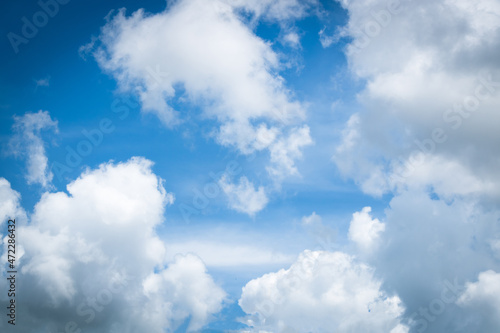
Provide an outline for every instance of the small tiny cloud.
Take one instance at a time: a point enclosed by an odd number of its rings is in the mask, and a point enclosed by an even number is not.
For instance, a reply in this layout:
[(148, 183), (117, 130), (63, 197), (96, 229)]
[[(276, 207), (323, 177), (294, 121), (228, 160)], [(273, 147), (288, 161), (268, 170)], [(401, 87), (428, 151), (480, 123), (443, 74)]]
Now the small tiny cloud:
[(49, 111), (40, 111), (36, 113), (27, 113), (21, 117), (14, 116), (14, 123), (12, 127), (13, 135), (8, 144), (8, 149), (7, 153), (16, 157), (26, 159), (26, 164), (27, 172), (25, 177), (28, 184), (39, 184), (44, 187), (48, 187), (53, 179), (53, 175), (48, 166), (48, 159), (46, 155), (44, 143), (41, 136), (42, 130), (46, 130), (58, 133), (58, 123), (50, 117)]
[(227, 176), (228, 175), (223, 175), (219, 182), (220, 185), (223, 191), (227, 196), (230, 208), (243, 213), (253, 216), (267, 205), (268, 199), (264, 187), (260, 186), (257, 190), (255, 187), (246, 177), (241, 177), (238, 184), (231, 183)]
[(342, 102), (342, 100), (338, 99), (334, 101), (330, 104), (330, 107), (332, 111), (337, 111), (340, 106), (341, 108)]
[(87, 60), (87, 56), (91, 55), (95, 48), (95, 45), (97, 40), (98, 39), (94, 36), (93, 35), (90, 42), (79, 47), (78, 52), (79, 56), (84, 60), (86, 61)]
[(310, 216), (306, 216), (302, 217), (302, 224), (305, 225), (310, 225), (321, 224), (322, 220), (321, 216), (317, 215), (314, 211)]
[(299, 48), (300, 46), (300, 36), (295, 32), (290, 32), (286, 34), (285, 34), (282, 39), (284, 44), (287, 45), (288, 45), (294, 48)]
[(337, 246), (336, 242), (337, 236), (337, 231), (329, 226), (323, 224), (323, 220), (321, 216), (314, 212), (308, 216), (303, 216), (301, 221), (303, 227), (307, 232), (314, 240), (316, 246), (324, 250), (334, 250)]
[(377, 219), (372, 219), (370, 214), (371, 210), (371, 207), (364, 207), (361, 212), (354, 213), (350, 225), (348, 235), (349, 239), (356, 243), (357, 246), (363, 250), (367, 250), (372, 248), (376, 243), (379, 238), (381, 233), (385, 231), (385, 224), (381, 222)]
[(49, 87), (50, 83), (50, 76), (47, 76), (47, 77), (39, 79), (33, 79), (33, 80), (35, 84), (35, 92), (38, 88), (39, 87)]
[(338, 42), (340, 38), (340, 36), (339, 34), (329, 35), (326, 33), (325, 34), (326, 27), (325, 27), (319, 31), (319, 39), (321, 44), (323, 48), (327, 48), (334, 44)]

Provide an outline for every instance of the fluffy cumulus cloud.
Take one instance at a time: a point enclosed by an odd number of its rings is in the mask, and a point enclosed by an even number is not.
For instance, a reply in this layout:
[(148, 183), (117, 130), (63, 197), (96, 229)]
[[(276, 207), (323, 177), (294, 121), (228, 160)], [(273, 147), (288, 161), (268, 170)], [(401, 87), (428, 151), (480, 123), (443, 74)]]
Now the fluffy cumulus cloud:
[(235, 184), (230, 181), (227, 175), (223, 175), (219, 182), (222, 190), (227, 197), (229, 206), (234, 210), (248, 214), (252, 216), (261, 210), (266, 206), (268, 199), (265, 190), (262, 186), (257, 189), (255, 187), (246, 177), (241, 177), (238, 184)]
[(0, 178), (0, 226), (8, 220), (17, 218), (21, 217), (25, 217), (25, 212), (20, 206), (20, 194), (12, 189), (10, 183), (4, 178)]
[(492, 269), (496, 271), (500, 270), (500, 263), (495, 253), (495, 245), (500, 236), (500, 211), (495, 209), (485, 209), (483, 205), (472, 202), (466, 198), (456, 199), (450, 203), (430, 197), (425, 191), (407, 191), (394, 197), (391, 201), (384, 220), (385, 230), (379, 235), (379, 246), (375, 248), (367, 263), (376, 268), (386, 287), (396, 291), (406, 307), (405, 318), (414, 332), (446, 332), (495, 331), (499, 327), (491, 324), (496, 315), (485, 313), (482, 319), (478, 320), (474, 306), (464, 309), (458, 306), (456, 302), (465, 290), (465, 282), (475, 280), (479, 273)]
[(478, 323), (481, 331), (490, 331), (492, 327), (500, 327), (500, 274), (490, 270), (480, 273), (476, 282), (467, 283), (464, 293), (460, 297), (456, 303), (470, 311), (474, 311), (476, 316), (472, 319), (477, 326)]
[(26, 159), (26, 179), (29, 184), (39, 184), (44, 187), (49, 186), (52, 180), (53, 175), (48, 166), (48, 159), (46, 155), (44, 144), (41, 135), (42, 131), (51, 131), (57, 133), (58, 129), (57, 121), (54, 121), (50, 116), (49, 111), (40, 111), (36, 113), (27, 113), (20, 117), (14, 116), (13, 135), (9, 142), (9, 152), (17, 157)]
[[(497, 1), (485, 0), (473, 2), (459, 0), (421, 1), (396, 1), (374, 0), (368, 5), (363, 1), (340, 1), (349, 14), (349, 23), (340, 31), (339, 36), (349, 36), (353, 38), (346, 52), (350, 68), (356, 77), (366, 80), (366, 86), (359, 96), (359, 101), (365, 107), (346, 124), (344, 139), (333, 159), (344, 174), (354, 178), (367, 193), (381, 194), (406, 187), (436, 185), (436, 192), (445, 196), (455, 193), (484, 195), (497, 198), (500, 181), (498, 171), (498, 142), (500, 138), (496, 125), (500, 120), (498, 110), (500, 103), (500, 64), (496, 55), (500, 49), (500, 6)], [(466, 179), (462, 183), (455, 179)]]
[(405, 311), (398, 297), (389, 295), (381, 289), (381, 283), (375, 276), (372, 268), (359, 262), (353, 257), (341, 252), (311, 251), (307, 250), (300, 255), (290, 268), (267, 274), (248, 283), (243, 289), (239, 304), (248, 315), (247, 322), (257, 332), (373, 332), (408, 332), (407, 327), (400, 323), (399, 317)]
[(353, 214), (353, 217), (350, 223), (348, 234), (349, 239), (355, 243), (361, 250), (366, 251), (370, 250), (376, 245), (381, 233), (385, 230), (385, 224), (380, 222), (378, 219), (372, 219), (370, 215), (371, 209), (370, 207), (364, 207), (361, 212), (357, 212)]
[[(19, 308), (19, 330), (32, 331), (34, 327), (43, 330), (58, 331), (82, 329), (88, 332), (117, 332), (138, 331), (159, 332), (174, 330), (186, 321), (189, 332), (198, 330), (210, 320), (212, 315), (221, 310), (226, 293), (215, 284), (199, 257), (178, 255), (171, 263), (166, 260), (166, 245), (156, 236), (155, 228), (162, 223), (165, 206), (173, 201), (173, 196), (165, 191), (161, 180), (151, 170), (152, 162), (142, 158), (133, 158), (127, 162), (115, 164), (109, 163), (102, 164), (98, 169), (85, 171), (80, 177), (67, 186), (67, 192), (45, 193), (36, 205), (29, 224), (18, 229), (24, 255), (18, 259), (18, 281), (24, 288), (17, 301), (25, 306)], [(16, 197), (10, 190), (10, 196), (3, 200), (0, 207), (10, 209)], [(6, 184), (2, 183), (2, 193), (9, 192)]]
[(307, 125), (301, 124), (305, 116), (305, 106), (295, 98), (279, 74), (282, 64), (280, 57), (272, 48), (270, 43), (255, 35), (245, 13), (250, 14), (253, 20), (265, 19), (283, 22), (305, 16), (314, 1), (261, 1), (183, 0), (174, 2), (163, 12), (152, 15), (140, 10), (128, 16), (121, 10), (102, 29), (94, 54), (101, 67), (115, 77), (122, 89), (136, 93), (140, 98), (143, 112), (155, 114), (167, 127), (173, 127), (189, 117), (174, 109), (174, 100), (181, 95), (183, 100), (202, 109), (201, 117), (215, 119), (219, 125), (212, 131), (217, 142), (223, 145), (235, 147), (244, 154), (265, 150), (271, 155), (270, 174), (284, 176), (297, 173), (294, 162), (300, 155), (301, 149), (312, 142)]
[(144, 292), (148, 298), (148, 303), (143, 310), (150, 321), (157, 323), (161, 323), (160, 327), (166, 328), (179, 326), (182, 323), (189, 317), (191, 317), (186, 331), (193, 331), (198, 330), (204, 326), (210, 319), (211, 315), (221, 310), (221, 300), (225, 299), (226, 295), (224, 291), (216, 285), (210, 276), (206, 272), (205, 264), (196, 256), (189, 254), (176, 257), (178, 258), (169, 267), (158, 273), (154, 273), (147, 277), (143, 284)]
[[(500, 99), (500, 63), (496, 55), (500, 49), (500, 6), (497, 1), (483, 0), (474, 2), (458, 0), (420, 1), (342, 1), (341, 4), (349, 13), (349, 22), (323, 46), (329, 46), (339, 38), (347, 36), (353, 39), (346, 48), (346, 56), (353, 75), (366, 83), (358, 95), (359, 109), (346, 123), (333, 158), (336, 165), (342, 174), (355, 180), (364, 192), (378, 196), (388, 193), (394, 194), (384, 220), (384, 231), (378, 233), (379, 244), (367, 261), (382, 277), (386, 286), (397, 293), (406, 307), (404, 317), (412, 332), (489, 332), (498, 331), (497, 314), (491, 310), (496, 305), (482, 295), (483, 290), (494, 292), (493, 286), (499, 267), (499, 165), (498, 159), (500, 134), (498, 130)], [(369, 225), (383, 227), (367, 215), (361, 220), (362, 212), (357, 222), (365, 221), (368, 236)], [(353, 241), (354, 237), (354, 217), (349, 234)]]
[[(6, 225), (8, 223), (12, 225), (14, 223), (7, 221), (11, 220), (15, 221), (15, 226), (21, 226), (25, 224), (27, 219), (25, 211), (20, 205), (20, 201), (21, 197), (19, 193), (11, 188), (11, 184), (4, 178), (0, 178), (0, 227), (2, 231), (8, 229)], [(10, 238), (4, 232), (0, 232), (0, 242), (1, 254), (0, 259), (3, 263), (7, 263), (9, 258), (8, 257), (8, 241)], [(2, 264), (0, 267), (0, 274), (4, 275), (7, 268), (7, 266)], [(22, 257), (25, 252), (20, 248), (17, 252), (17, 257), (18, 259)], [(4, 281), (0, 282), (0, 286), (4, 286)], [(2, 234), (5, 236), (2, 238)]]

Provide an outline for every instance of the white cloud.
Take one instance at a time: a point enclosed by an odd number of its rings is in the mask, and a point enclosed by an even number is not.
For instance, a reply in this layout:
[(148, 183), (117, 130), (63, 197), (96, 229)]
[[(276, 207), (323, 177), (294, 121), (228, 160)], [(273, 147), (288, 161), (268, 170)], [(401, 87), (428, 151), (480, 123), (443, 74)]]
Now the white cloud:
[(433, 190), (444, 198), (451, 198), (455, 195), (461, 195), (486, 194), (490, 196), (494, 196), (500, 193), (496, 185), (495, 179), (490, 179), (482, 177), (463, 165), (458, 159), (451, 157), (448, 158), (429, 154), (418, 153), (413, 155), (401, 165), (394, 164), (393, 171), (388, 180), (388, 185), (392, 188), (398, 188), (405, 187), (416, 188), (420, 185), (425, 184), (432, 184)]
[(320, 42), (323, 48), (327, 48), (338, 41), (340, 38), (339, 36), (335, 35), (327, 35), (327, 33), (325, 33), (326, 27), (325, 27), (318, 32)]
[(481, 331), (493, 331), (499, 327), (500, 327), (500, 274), (490, 270), (479, 273), (477, 282), (467, 283), (464, 293), (460, 297), (456, 303), (476, 315), (475, 321), (483, 325)]
[(223, 175), (219, 182), (219, 184), (222, 190), (227, 196), (229, 205), (234, 210), (245, 213), (252, 216), (264, 208), (267, 204), (268, 200), (264, 187), (260, 186), (257, 190), (255, 187), (245, 176), (241, 177), (238, 184), (231, 183), (227, 175)]
[[(436, 333), (452, 330), (458, 332), (485, 331), (495, 331), (492, 329), (480, 329), (494, 317), (485, 314), (482, 320), (477, 320), (474, 305), (462, 312), (453, 302), (461, 295), (463, 283), (479, 273), (490, 269), (499, 270), (500, 266), (491, 246), (500, 237), (500, 227), (498, 223), (500, 210), (487, 208), (466, 198), (456, 198), (450, 202), (430, 198), (424, 190), (403, 191), (391, 200), (384, 219), (385, 230), (379, 236), (378, 246), (367, 257), (367, 263), (376, 268), (378, 275), (384, 280), (384, 286), (397, 293), (406, 306), (405, 318), (415, 320), (412, 330), (419, 331), (425, 326), (428, 333)], [(431, 320), (425, 319), (425, 309), (429, 310)]]
[(497, 244), (499, 238), (498, 217), (498, 190), (500, 183), (498, 158), (500, 133), (492, 124), (499, 122), (500, 90), (500, 64), (494, 55), (500, 48), (500, 24), (498, 18), (500, 7), (496, 1), (483, 0), (472, 3), (467, 1), (404, 1), (394, 8), (385, 0), (365, 1), (341, 1), (349, 16), (349, 22), (342, 34), (354, 38), (347, 50), (348, 65), (355, 75), (367, 84), (358, 95), (359, 111), (348, 120), (333, 159), (342, 174), (355, 180), (363, 191), (372, 195), (394, 194), (384, 219), (385, 231), (379, 234), (379, 245), (367, 259), (384, 280), (384, 285), (397, 293), (406, 306), (405, 319), (411, 319), (412, 330), (439, 333), (448, 331), (465, 332), (477, 331), (486, 332), (498, 330), (497, 314), (486, 311), (491, 308), (472, 301), (462, 308), (453, 303), (443, 301), (443, 293), (450, 282), (455, 290), (451, 295), (457, 300), (462, 283), (487, 270), (499, 270)]
[(404, 311), (398, 296), (388, 296), (381, 288), (381, 283), (374, 276), (373, 269), (355, 260), (355, 258), (341, 252), (305, 251), (289, 269), (267, 274), (251, 281), (244, 287), (239, 303), (243, 310), (248, 314), (247, 321), (257, 332), (267, 331), (274, 332), (294, 331), (299, 332), (393, 332), (408, 332), (399, 322), (399, 317)]
[(286, 33), (283, 37), (283, 40), (284, 44), (287, 44), (295, 48), (300, 47), (300, 36), (295, 32), (288, 32), (290, 33)]
[(370, 215), (371, 207), (364, 207), (361, 212), (355, 212), (351, 221), (349, 229), (348, 234), (349, 239), (355, 243), (362, 251), (367, 251), (372, 250), (374, 246), (376, 246), (381, 233), (385, 230), (385, 224), (380, 222), (377, 218), (373, 219)]
[(317, 246), (322, 250), (334, 251), (334, 250), (338, 249), (338, 245), (336, 241), (337, 237), (337, 230), (336, 230), (328, 225), (324, 225), (322, 217), (314, 212), (308, 216), (303, 216), (301, 220), (303, 228), (311, 237), (314, 242), (315, 249)]
[(50, 84), (50, 76), (47, 76), (47, 77), (39, 79), (34, 79), (35, 85), (35, 92), (38, 88), (39, 87), (48, 87)]
[[(215, 313), (219, 312), (225, 299), (225, 292), (217, 286), (207, 273), (201, 260), (193, 255), (179, 256), (169, 263), (166, 253), (166, 246), (156, 233), (155, 228), (164, 222), (164, 207), (173, 201), (173, 196), (165, 191), (162, 180), (151, 171), (152, 163), (144, 158), (133, 158), (125, 163), (106, 163), (94, 170), (88, 169), (76, 180), (67, 186), (67, 192), (45, 193), (36, 205), (29, 224), (19, 229), (25, 254), (19, 267), (18, 282), (24, 289), (17, 301), (30, 311), (19, 314), (24, 319), (17, 324), (22, 331), (31, 331), (35, 328), (54, 331), (63, 329), (68, 322), (74, 321), (83, 331), (94, 332), (154, 331), (174, 330), (186, 320), (190, 320), (188, 329), (193, 332), (206, 324)], [(126, 283), (126, 291), (114, 291), (120, 284), (122, 289)], [(93, 311), (89, 302), (98, 300)], [(39, 323), (40, 315), (45, 319)], [(157, 288), (156, 294), (151, 288)], [(5, 287), (3, 280), (0, 286)]]
[(27, 113), (21, 117), (14, 116), (13, 135), (9, 142), (9, 152), (15, 156), (27, 159), (26, 166), (27, 170), (26, 179), (29, 184), (39, 184), (44, 187), (49, 187), (53, 177), (52, 173), (48, 167), (48, 159), (45, 153), (45, 149), (41, 134), (42, 130), (48, 130), (58, 133), (57, 121), (52, 120), (48, 111), (40, 111), (36, 113)]
[[(492, 124), (500, 121), (497, 110), (500, 105), (500, 64), (495, 56), (500, 48), (500, 24), (497, 18), (500, 14), (500, 7), (496, 1), (482, 0), (472, 4), (467, 1), (418, 1), (390, 2), (383, 0), (374, 0), (368, 5), (363, 1), (340, 1), (349, 14), (349, 20), (341, 35), (354, 38), (347, 49), (348, 62), (353, 73), (366, 82), (366, 87), (358, 96), (363, 109), (358, 113), (356, 124), (350, 119), (334, 159), (341, 172), (357, 181), (366, 193), (380, 195), (400, 188), (387, 179), (402, 178), (402, 186), (431, 186), (440, 195), (484, 195), (491, 198), (498, 197), (499, 178), (497, 161), (499, 132)], [(417, 156), (425, 156), (425, 161), (400, 177), (401, 166), (410, 165)], [(439, 13), (447, 12), (445, 21)], [(462, 181), (452, 180), (455, 176)]]
[(203, 262), (195, 255), (179, 255), (169, 267), (158, 273), (153, 273), (146, 278), (143, 283), (144, 291), (149, 300), (148, 304), (143, 308), (144, 316), (154, 323), (160, 323), (159, 327), (175, 327), (181, 324), (190, 316), (190, 320), (186, 331), (198, 331), (209, 321), (212, 314), (219, 312), (222, 308), (221, 301), (226, 298), (225, 292), (215, 284), (211, 277), (207, 273)]
[[(178, 87), (182, 86), (186, 102), (202, 107), (204, 117), (216, 119), (220, 126), (213, 132), (220, 144), (235, 147), (246, 154), (265, 149), (270, 151), (272, 163), (271, 175), (281, 177), (296, 173), (294, 159), (300, 157), (300, 149), (312, 142), (307, 127), (299, 124), (305, 117), (305, 108), (285, 86), (284, 80), (278, 73), (282, 66), (278, 55), (271, 49), (271, 44), (256, 36), (238, 13), (242, 11), (254, 13), (254, 19), (263, 18), (281, 21), (306, 15), (307, 8), (316, 1), (300, 2), (295, 0), (267, 1), (244, 1), (230, 2), (219, 0), (204, 1), (198, 0), (182, 0), (174, 3), (161, 13), (153, 15), (147, 14), (140, 10), (127, 17), (122, 10), (103, 27), (100, 37), (101, 45), (94, 54), (102, 68), (114, 76), (122, 89), (136, 93), (141, 100), (143, 112), (155, 114), (166, 126), (173, 127), (185, 118), (172, 108), (172, 99), (181, 92)], [(301, 143), (288, 148), (284, 143), (297, 141), (299, 135)], [(277, 160), (281, 155), (286, 161)]]
[(302, 217), (302, 224), (306, 226), (311, 225), (318, 225), (322, 223), (322, 218), (314, 212), (309, 216), (306, 216)]
[[(9, 220), (14, 220), (16, 228), (18, 228), (26, 224), (27, 218), (26, 213), (20, 205), (20, 201), (21, 197), (19, 193), (11, 188), (11, 184), (4, 178), (0, 178), (0, 227), (2, 231), (0, 234), (5, 234), (3, 240), (0, 236), (0, 247), (3, 251), (0, 259), (4, 263), (8, 263), (8, 240), (10, 239), (5, 231), (8, 230), (7, 224)], [(17, 246), (16, 258), (17, 262), (21, 262), (24, 252), (22, 246)], [(7, 269), (7, 265), (0, 265), (0, 274), (4, 274)]]
[(295, 165), (295, 160), (302, 157), (302, 148), (313, 143), (313, 142), (310, 136), (310, 130), (308, 126), (304, 126), (300, 128), (293, 128), (288, 137), (276, 141), (275, 144), (271, 145), (269, 149), (271, 154), (271, 165), (267, 168), (268, 172), (278, 180), (289, 175), (298, 175), (299, 173)]
[(0, 178), (0, 226), (9, 219), (14, 219), (25, 218), (25, 214), (24, 210), (20, 206), (20, 194), (16, 191), (11, 188), (11, 184), (4, 178)]

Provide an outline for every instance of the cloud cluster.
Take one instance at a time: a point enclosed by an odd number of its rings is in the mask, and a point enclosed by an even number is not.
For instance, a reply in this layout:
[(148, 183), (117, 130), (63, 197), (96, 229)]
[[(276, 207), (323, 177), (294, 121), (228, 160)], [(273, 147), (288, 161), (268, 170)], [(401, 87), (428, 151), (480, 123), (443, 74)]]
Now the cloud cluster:
[[(240, 305), (247, 314), (247, 323), (257, 331), (275, 332), (330, 331), (332, 326), (341, 332), (361, 331), (388, 332), (416, 332), (436, 333), (449, 331), (460, 332), (480, 331), (493, 332), (499, 328), (496, 299), (500, 252), (500, 209), (487, 209), (482, 205), (467, 198), (455, 198), (451, 203), (431, 197), (423, 189), (399, 192), (391, 201), (382, 221), (371, 216), (371, 207), (366, 207), (353, 215), (347, 235), (351, 243), (345, 245), (345, 252), (305, 251), (289, 269), (267, 274), (249, 282), (243, 290)], [(374, 310), (369, 306), (379, 302), (369, 298), (377, 292), (380, 296), (376, 300), (393, 299), (389, 295), (396, 295), (398, 312), (390, 312), (389, 307), (379, 310), (388, 315), (379, 322), (368, 316)], [(303, 225), (309, 227), (323, 227), (320, 232), (323, 237), (326, 231), (320, 216), (314, 213), (302, 218)], [(351, 320), (361, 326), (350, 326)], [(350, 313), (346, 314), (336, 307), (344, 309)], [(329, 313), (323, 317), (322, 311)]]
[[(18, 235), (24, 256), (17, 258), (19, 267), (18, 283), (23, 285), (23, 291), (17, 301), (24, 306), (19, 307), (19, 329), (32, 332), (33, 328), (63, 331), (67, 325), (91, 332), (161, 331), (173, 330), (188, 320), (188, 331), (197, 331), (210, 320), (213, 315), (221, 310), (226, 294), (207, 273), (204, 264), (198, 257), (191, 255), (179, 255), (171, 262), (167, 261), (165, 245), (156, 234), (155, 227), (162, 223), (165, 206), (173, 202), (173, 195), (165, 191), (161, 179), (151, 171), (152, 162), (142, 158), (133, 158), (123, 163), (105, 163), (95, 170), (88, 169), (76, 180), (67, 186), (67, 192), (45, 193), (36, 205), (29, 224), (18, 228)], [(7, 198), (2, 194), (2, 215), (13, 214), (12, 207), (17, 197), (2, 180), (2, 193), (6, 192)]]
[(44, 187), (48, 187), (52, 181), (53, 175), (48, 166), (48, 161), (45, 150), (44, 143), (41, 136), (41, 131), (47, 131), (58, 132), (58, 123), (52, 119), (47, 111), (40, 111), (36, 113), (27, 113), (20, 117), (14, 116), (13, 132), (15, 132), (9, 141), (8, 152), (18, 157), (26, 159), (27, 163), (26, 179), (29, 184), (39, 184)]
[(382, 332), (401, 333), (409, 331), (400, 323), (399, 317), (405, 311), (398, 297), (389, 295), (381, 289), (381, 283), (375, 276), (372, 268), (359, 262), (353, 257), (341, 252), (311, 251), (305, 250), (288, 269), (264, 275), (249, 282), (243, 289), (239, 303), (242, 309), (249, 315), (246, 322), (257, 332), (330, 332)]
[(294, 162), (301, 155), (301, 149), (312, 142), (307, 125), (301, 124), (305, 116), (305, 106), (296, 100), (279, 73), (282, 66), (280, 56), (272, 49), (271, 44), (254, 34), (242, 13), (251, 13), (254, 20), (265, 19), (282, 22), (305, 16), (314, 1), (301, 2), (293, 0), (267, 1), (256, 2), (252, 1), (194, 0), (175, 1), (163, 12), (152, 15), (140, 10), (128, 16), (121, 10), (102, 29), (94, 55), (101, 67), (115, 77), (121, 89), (137, 94), (142, 104), (142, 112), (155, 114), (166, 126), (173, 127), (189, 117), (175, 110), (174, 100), (180, 96), (187, 103), (202, 109), (202, 115), (194, 116), (215, 119), (219, 125), (213, 131), (216, 141), (222, 145), (235, 147), (244, 154), (265, 150), (271, 155), (270, 174), (279, 178), (297, 173)]
[(498, 256), (500, 208), (498, 198), (500, 181), (498, 160), (500, 135), (498, 130), (500, 99), (500, 63), (495, 55), (500, 49), (500, 6), (497, 1), (481, 0), (473, 3), (461, 0), (419, 1), (390, 1), (378, 0), (366, 1), (339, 1), (350, 16), (347, 25), (325, 43), (325, 48), (346, 35), (352, 39), (346, 50), (349, 67), (356, 78), (366, 83), (358, 95), (359, 111), (347, 121), (333, 159), (342, 174), (356, 181), (364, 192), (377, 196), (389, 193), (394, 195), (383, 222), (374, 220), (363, 212), (352, 220), (349, 235), (352, 241), (369, 240), (370, 228), (375, 227), (379, 245), (367, 259), (384, 280), (384, 285), (398, 294), (406, 308), (404, 317), (413, 332), (444, 332), (497, 331), (499, 326), (494, 310), (495, 304), (481, 293), (486, 289), (495, 294), (493, 286), (499, 267)]
[(394, 197), (391, 201), (384, 220), (385, 230), (380, 234), (379, 245), (369, 257), (368, 263), (373, 266), (384, 280), (386, 287), (396, 291), (406, 307), (405, 318), (413, 320), (411, 333), (424, 331), (429, 333), (448, 331), (464, 332), (477, 331), (495, 331), (499, 326), (489, 326), (488, 329), (478, 330), (490, 320), (486, 313), (483, 321), (474, 321), (475, 311), (463, 311), (454, 303), (463, 294), (465, 282), (476, 280), (479, 273), (492, 269), (498, 271), (500, 267), (500, 262), (495, 257), (495, 243), (500, 238), (499, 209), (485, 210), (483, 206), (466, 199), (455, 199), (452, 203), (430, 198), (425, 191), (407, 191)]
[(500, 180), (498, 173), (498, 142), (500, 138), (496, 125), (500, 120), (497, 110), (500, 105), (500, 64), (495, 55), (500, 49), (500, 23), (498, 19), (500, 7), (496, 1), (482, 0), (473, 4), (467, 1), (371, 1), (368, 7), (364, 1), (340, 1), (349, 14), (349, 22), (340, 34), (353, 38), (346, 52), (350, 68), (355, 75), (366, 82), (366, 87), (358, 97), (364, 109), (347, 123), (343, 141), (334, 157), (335, 162), (344, 175), (354, 178), (365, 192), (378, 195), (408, 187), (434, 186), (437, 194), (448, 197), (455, 193), (497, 197)]

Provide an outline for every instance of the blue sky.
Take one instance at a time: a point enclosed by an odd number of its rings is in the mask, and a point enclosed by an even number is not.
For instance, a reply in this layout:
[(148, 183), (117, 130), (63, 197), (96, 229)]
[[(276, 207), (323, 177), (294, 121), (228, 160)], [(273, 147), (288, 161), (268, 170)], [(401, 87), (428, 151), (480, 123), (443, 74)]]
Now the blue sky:
[[(60, 331), (71, 321), (85, 332), (230, 332), (491, 332), (499, 328), (497, 294), (500, 283), (500, 255), (498, 151), (499, 62), (500, 6), (493, 0), (481, 0), (475, 6), (465, 1), (371, 1), (217, 0), (57, 2), (51, 1), (11, 3), (2, 5), (0, 98), (1, 122), (0, 226), (5, 237), (7, 219), (19, 220), (19, 286), (35, 296), (18, 296), (18, 327), (27, 332)], [(77, 312), (94, 296), (105, 305), (91, 317)], [(47, 17), (33, 37), (27, 37), (22, 26), (38, 17)], [(41, 3), (56, 4), (57, 14), (45, 16)], [(114, 293), (109, 281), (128, 281), (124, 290)], [(13, 34), (26, 37), (25, 43), (12, 42)], [(3, 320), (0, 325), (8, 331), (14, 328)]]

